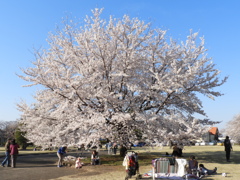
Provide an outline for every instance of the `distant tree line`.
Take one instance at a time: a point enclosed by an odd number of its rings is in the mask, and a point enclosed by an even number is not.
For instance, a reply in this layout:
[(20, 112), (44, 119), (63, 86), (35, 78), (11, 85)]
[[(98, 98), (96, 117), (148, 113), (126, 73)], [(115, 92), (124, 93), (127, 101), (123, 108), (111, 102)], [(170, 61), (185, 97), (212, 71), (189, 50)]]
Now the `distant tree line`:
[(27, 139), (23, 136), (27, 133), (25, 132), (20, 131), (19, 127), (19, 123), (16, 121), (0, 121), (0, 145), (4, 145), (8, 138), (12, 139), (16, 139), (16, 142), (20, 145), (22, 149), (26, 149), (29, 144)]

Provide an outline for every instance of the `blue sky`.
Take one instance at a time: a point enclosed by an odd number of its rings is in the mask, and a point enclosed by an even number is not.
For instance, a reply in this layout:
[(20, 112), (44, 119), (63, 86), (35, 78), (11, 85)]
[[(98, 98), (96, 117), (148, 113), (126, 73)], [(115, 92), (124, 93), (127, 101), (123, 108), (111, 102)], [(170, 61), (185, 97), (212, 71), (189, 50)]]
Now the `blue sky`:
[(20, 68), (25, 68), (31, 66), (30, 62), (34, 60), (33, 48), (47, 47), (46, 40), (48, 37), (49, 32), (54, 32), (57, 25), (61, 25), (62, 19), (68, 16), (71, 19), (76, 18), (82, 21), (86, 15), (91, 15), (91, 9), (98, 8), (104, 8), (103, 18), (108, 18), (110, 14), (117, 18), (121, 17), (125, 14), (136, 17), (147, 22), (151, 22), (153, 27), (161, 28), (168, 31), (167, 35), (179, 40), (184, 40), (189, 33), (190, 29), (205, 37), (205, 46), (208, 50), (208, 56), (213, 58), (214, 63), (221, 72), (220, 77), (229, 76), (227, 83), (217, 89), (226, 95), (217, 98), (214, 101), (203, 97), (202, 99), (205, 110), (211, 120), (216, 121), (224, 121), (217, 126), (222, 129), (228, 121), (232, 119), (236, 114), (240, 113), (240, 73), (239, 69), (240, 65), (240, 48), (239, 44), (240, 40), (240, 13), (239, 9), (240, 5), (240, 1), (236, 0), (227, 1), (223, 0), (137, 0), (91, 0), (87, 1), (83, 0), (43, 0), (39, 1), (25, 0), (21, 1), (17, 0), (0, 1), (0, 103), (0, 120), (9, 121), (18, 119), (20, 115), (16, 108), (16, 104), (22, 99), (32, 103), (32, 96), (38, 87), (27, 88), (21, 86), (27, 84), (15, 75), (21, 73)]

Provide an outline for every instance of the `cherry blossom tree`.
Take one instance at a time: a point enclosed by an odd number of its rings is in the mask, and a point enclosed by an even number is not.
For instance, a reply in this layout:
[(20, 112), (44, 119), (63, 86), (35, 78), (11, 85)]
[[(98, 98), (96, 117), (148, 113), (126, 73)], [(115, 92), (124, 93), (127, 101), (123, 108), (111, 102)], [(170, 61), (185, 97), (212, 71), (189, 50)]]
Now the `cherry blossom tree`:
[(224, 130), (224, 134), (225, 134), (231, 138), (233, 140), (238, 143), (240, 143), (240, 136), (239, 132), (240, 122), (240, 114), (237, 114), (232, 120), (228, 122), (226, 128)]
[(40, 85), (44, 88), (35, 94), (36, 103), (29, 105), (22, 101), (17, 106), (22, 113), (21, 122), (23, 131), (27, 131), (27, 138), (36, 144), (42, 145), (55, 144), (76, 144), (92, 142), (93, 145), (98, 143), (100, 137), (119, 142), (133, 142), (141, 138), (148, 142), (156, 141), (161, 142), (166, 139), (171, 138), (185, 141), (189, 138), (199, 136), (203, 133), (207, 126), (215, 123), (207, 119), (195, 119), (193, 114), (200, 114), (207, 117), (203, 109), (199, 94), (204, 95), (212, 99), (223, 94), (212, 89), (223, 84), (227, 78), (222, 80), (218, 79), (219, 70), (215, 69), (215, 65), (207, 55), (203, 38), (197, 38), (198, 33), (190, 33), (185, 42), (178, 42), (171, 39), (167, 39), (165, 30), (151, 28), (150, 23), (145, 23), (137, 18), (131, 18), (125, 14), (121, 20), (111, 17), (108, 22), (100, 17), (102, 9), (94, 9), (92, 18), (87, 16), (83, 25), (78, 28), (72, 23), (65, 24), (64, 28), (49, 36), (49, 48), (35, 53), (36, 59), (33, 63), (33, 67), (23, 69), (23, 75), (18, 76), (32, 84), (26, 86)]

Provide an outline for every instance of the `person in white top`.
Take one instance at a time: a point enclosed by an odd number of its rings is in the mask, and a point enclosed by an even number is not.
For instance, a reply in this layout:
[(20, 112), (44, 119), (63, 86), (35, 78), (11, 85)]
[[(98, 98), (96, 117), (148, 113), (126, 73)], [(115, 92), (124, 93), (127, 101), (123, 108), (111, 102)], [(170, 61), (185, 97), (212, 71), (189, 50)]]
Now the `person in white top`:
[(80, 157), (78, 157), (75, 163), (75, 168), (77, 169), (82, 168), (82, 165)]
[(100, 163), (99, 162), (99, 158), (98, 153), (95, 149), (92, 153), (91, 158), (91, 164), (94, 165), (99, 165)]
[(178, 169), (177, 174), (178, 176), (182, 176), (186, 174), (187, 173), (186, 170), (185, 166), (187, 165), (187, 160), (185, 159), (176, 159), (176, 160), (178, 164)]

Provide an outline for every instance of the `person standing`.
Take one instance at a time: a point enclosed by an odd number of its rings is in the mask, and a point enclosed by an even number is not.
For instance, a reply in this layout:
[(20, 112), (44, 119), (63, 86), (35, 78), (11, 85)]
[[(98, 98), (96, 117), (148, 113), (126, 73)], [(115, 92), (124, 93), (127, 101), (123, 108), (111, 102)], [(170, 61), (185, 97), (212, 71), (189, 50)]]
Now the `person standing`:
[(81, 149), (81, 155), (83, 155), (83, 152), (85, 148), (84, 144), (81, 144), (80, 151)]
[(113, 151), (114, 155), (116, 155), (118, 146), (117, 147), (117, 143), (114, 143), (113, 146)]
[(108, 154), (111, 154), (112, 152), (112, 142), (109, 142), (108, 145)]
[(57, 155), (59, 159), (58, 162), (58, 166), (56, 167), (62, 167), (63, 163), (62, 165), (63, 157), (66, 152), (67, 147), (65, 146), (63, 146), (59, 148), (57, 152)]
[(10, 147), (11, 162), (11, 167), (14, 168), (16, 167), (16, 163), (17, 157), (19, 152), (18, 151), (19, 146), (15, 141), (15, 140), (14, 138), (11, 142)]
[(168, 145), (171, 150), (173, 146), (173, 143), (171, 139), (169, 138), (168, 142), (167, 143), (167, 147)]
[(120, 148), (120, 155), (121, 157), (125, 157), (126, 153), (127, 153), (127, 149), (125, 145), (121, 145)]
[(231, 150), (233, 150), (229, 137), (230, 136), (226, 136), (226, 140), (225, 138), (224, 143), (226, 154), (226, 158), (227, 162), (230, 162), (230, 154)]
[(6, 167), (3, 165), (7, 164), (7, 167), (11, 167), (10, 162), (10, 147), (11, 139), (7, 139), (7, 141), (5, 145), (5, 153), (6, 157), (5, 158), (1, 164), (2, 167)]
[(136, 172), (138, 175), (140, 174), (139, 169), (138, 157), (138, 153), (135, 152), (134, 155), (135, 160)]

